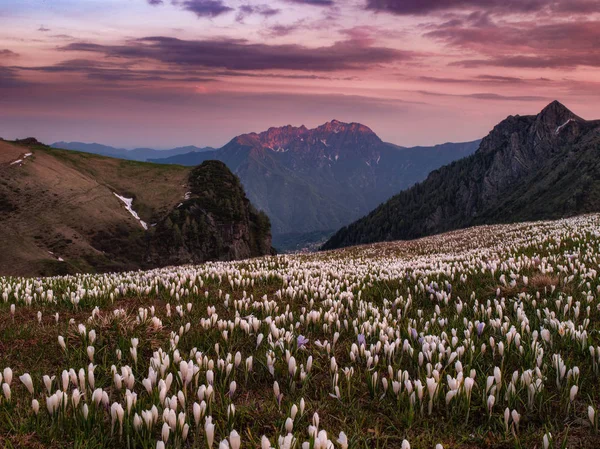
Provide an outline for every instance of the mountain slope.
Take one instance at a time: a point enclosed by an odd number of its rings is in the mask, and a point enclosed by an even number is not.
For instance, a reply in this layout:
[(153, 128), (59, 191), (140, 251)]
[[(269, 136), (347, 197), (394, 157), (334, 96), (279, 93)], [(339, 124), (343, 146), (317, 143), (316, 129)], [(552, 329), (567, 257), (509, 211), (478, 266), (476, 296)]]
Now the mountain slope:
[(450, 143), (433, 147), (402, 148), (382, 141), (370, 128), (357, 123), (343, 123), (335, 120), (313, 129), (289, 126), (238, 136), (216, 152), (186, 154), (153, 161), (160, 163), (195, 165), (209, 159), (220, 160), (239, 176), (251, 201), (272, 220), (275, 245), (285, 242), (293, 247), (293, 241), (304, 241), (307, 234), (317, 236), (341, 227), (364, 214), (399, 191), (425, 178), (429, 172), (441, 166), (473, 153), (477, 148), (479, 141), (460, 144)]
[[(201, 200), (206, 192), (192, 188), (198, 169), (113, 159), (91, 154), (49, 148), (30, 139), (18, 145), (0, 140), (0, 234), (0, 273), (14, 275), (50, 275), (60, 273), (123, 270), (160, 266), (170, 263), (183, 263), (267, 254), (270, 250), (270, 235), (263, 217), (249, 219), (256, 213), (239, 187), (220, 184), (221, 194), (235, 199), (236, 210), (246, 210), (247, 214), (237, 221), (206, 212), (209, 221), (200, 233), (188, 232), (191, 237), (208, 237), (219, 240), (219, 246), (188, 247), (183, 240), (172, 248), (178, 254), (163, 258), (155, 230), (177, 211), (178, 206)], [(214, 174), (206, 182), (207, 190), (218, 173), (226, 177), (234, 176), (222, 165), (209, 171)], [(233, 236), (225, 226), (232, 226), (239, 231)], [(260, 233), (256, 228), (255, 221), (261, 223)]]
[(131, 150), (123, 149), (94, 143), (72, 142), (56, 142), (50, 147), (61, 149), (65, 149), (90, 153), (129, 160), (142, 161), (147, 161), (153, 158), (167, 158), (183, 154), (198, 153), (209, 151), (215, 151), (210, 147), (201, 148), (193, 146), (188, 146), (165, 150), (159, 150), (148, 148), (138, 148)]
[(425, 181), (395, 196), (363, 218), (337, 232), (322, 248), (327, 249), (386, 240), (409, 239), (479, 224), (484, 224), (555, 218), (600, 210), (600, 121), (587, 121), (577, 116), (558, 102), (553, 102), (536, 116), (511, 116), (496, 126), (483, 141), (475, 154), (431, 173)]

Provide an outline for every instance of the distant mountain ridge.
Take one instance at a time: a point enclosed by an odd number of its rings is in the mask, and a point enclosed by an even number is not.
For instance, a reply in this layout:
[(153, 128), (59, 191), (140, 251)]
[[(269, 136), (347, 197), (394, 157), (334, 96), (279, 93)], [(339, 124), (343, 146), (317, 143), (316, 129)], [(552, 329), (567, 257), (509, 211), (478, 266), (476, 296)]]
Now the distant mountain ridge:
[(154, 158), (165, 158), (185, 154), (208, 151), (214, 151), (213, 147), (206, 147), (202, 148), (194, 146), (187, 146), (175, 148), (167, 150), (159, 150), (148, 148), (138, 148), (130, 150), (94, 143), (72, 142), (62, 142), (54, 142), (50, 147), (78, 151), (96, 154), (130, 160), (141, 161), (147, 161)]
[(221, 160), (240, 178), (250, 200), (271, 218), (275, 246), (284, 242), (292, 247), (294, 239), (303, 243), (306, 235), (318, 235), (340, 227), (363, 215), (398, 192), (424, 179), (429, 172), (453, 161), (472, 154), (478, 148), (479, 142), (449, 143), (432, 147), (406, 148), (384, 142), (367, 126), (357, 123), (345, 123), (334, 120), (314, 128), (288, 126), (270, 128), (265, 132), (244, 134), (236, 137), (220, 149), (213, 152), (184, 154), (162, 159), (152, 159), (152, 162), (193, 166), (210, 159)]
[(388, 240), (410, 239), (480, 224), (497, 223), (556, 218), (600, 210), (600, 121), (587, 121), (576, 115), (556, 100), (534, 116), (510, 116), (495, 127), (481, 142), (479, 148), (473, 155), (432, 172), (426, 180), (398, 194), (359, 220), (339, 230), (322, 248), (329, 249)]

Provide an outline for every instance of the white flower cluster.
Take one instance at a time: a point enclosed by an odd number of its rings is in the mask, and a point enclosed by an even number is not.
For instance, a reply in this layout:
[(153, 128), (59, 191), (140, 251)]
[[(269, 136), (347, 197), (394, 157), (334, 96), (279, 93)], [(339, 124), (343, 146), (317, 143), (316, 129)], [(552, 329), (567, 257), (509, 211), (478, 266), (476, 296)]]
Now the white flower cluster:
[[(481, 227), (409, 242), (387, 243), (307, 255), (293, 255), (114, 274), (82, 275), (34, 279), (0, 278), (1, 316), (18, 325), (21, 309), (40, 309), (28, 325), (55, 329), (65, 369), (50, 373), (20, 372), (20, 399), (14, 392), (13, 370), (5, 368), (0, 376), (2, 407), (16, 407), (27, 396), (31, 415), (60, 430), (78, 425), (86, 432), (105, 431), (111, 443), (148, 448), (201, 446), (237, 449), (242, 447), (322, 449), (356, 447), (365, 438), (356, 427), (344, 427), (349, 410), (367, 409), (372, 415), (392, 413), (399, 424), (386, 437), (397, 447), (410, 448), (411, 429), (432, 420), (475, 422), (501, 434), (497, 438), (518, 440), (525, 428), (538, 433), (543, 448), (554, 441), (546, 426), (549, 413), (564, 419), (578, 417), (588, 433), (598, 431), (596, 412), (600, 398), (596, 380), (600, 370), (600, 285), (598, 277), (600, 246), (600, 216), (590, 215), (557, 221)], [(134, 314), (123, 305), (136, 300)], [(260, 438), (252, 433), (256, 428), (265, 429)], [(430, 447), (443, 448), (438, 439)]]

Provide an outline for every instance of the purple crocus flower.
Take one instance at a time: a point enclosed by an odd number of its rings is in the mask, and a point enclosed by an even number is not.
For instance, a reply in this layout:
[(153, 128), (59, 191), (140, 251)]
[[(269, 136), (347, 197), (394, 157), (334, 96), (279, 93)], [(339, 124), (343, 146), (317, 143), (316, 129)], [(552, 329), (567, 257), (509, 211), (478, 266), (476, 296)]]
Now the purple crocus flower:
[(416, 329), (412, 328), (411, 329), (411, 334), (412, 338), (416, 340), (418, 336)]
[(358, 344), (359, 346), (366, 345), (366, 339), (364, 335), (362, 333), (358, 335)]
[(481, 336), (483, 332), (485, 325), (485, 323), (481, 322), (477, 325), (477, 332), (478, 336)]
[(299, 335), (297, 338), (297, 345), (298, 349), (302, 348), (309, 343), (309, 339), (302, 335)]

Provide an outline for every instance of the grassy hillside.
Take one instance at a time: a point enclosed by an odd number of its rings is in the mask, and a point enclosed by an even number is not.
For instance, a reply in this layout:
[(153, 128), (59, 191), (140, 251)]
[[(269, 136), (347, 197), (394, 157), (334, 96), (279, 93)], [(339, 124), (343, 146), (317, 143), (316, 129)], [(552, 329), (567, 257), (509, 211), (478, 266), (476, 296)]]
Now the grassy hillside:
[(599, 440), (600, 376), (600, 215), (591, 215), (556, 221), (477, 227), (413, 241), (385, 243), (303, 255), (265, 257), (235, 262), (218, 262), (125, 273), (47, 278), (0, 278), (0, 448), (157, 449), (225, 448), (396, 449), (597, 449)]
[(0, 272), (7, 274), (50, 274), (137, 268), (131, 263), (132, 255), (141, 254), (144, 248), (144, 228), (125, 208), (125, 204), (114, 194), (133, 199), (133, 208), (142, 220), (150, 225), (161, 219), (183, 199), (186, 193), (190, 168), (120, 160), (84, 153), (54, 149), (41, 145), (19, 145), (0, 140), (0, 206), (2, 213), (0, 220), (0, 231), (4, 237), (0, 242)]

